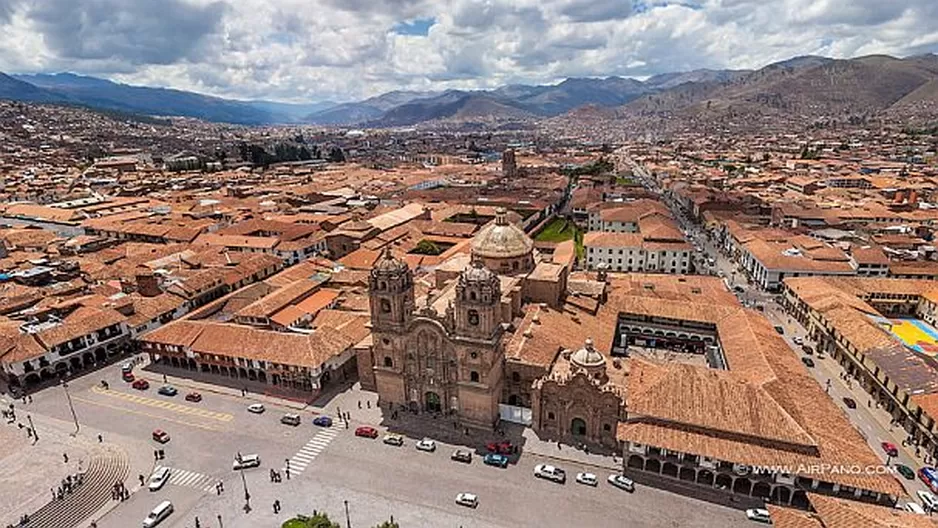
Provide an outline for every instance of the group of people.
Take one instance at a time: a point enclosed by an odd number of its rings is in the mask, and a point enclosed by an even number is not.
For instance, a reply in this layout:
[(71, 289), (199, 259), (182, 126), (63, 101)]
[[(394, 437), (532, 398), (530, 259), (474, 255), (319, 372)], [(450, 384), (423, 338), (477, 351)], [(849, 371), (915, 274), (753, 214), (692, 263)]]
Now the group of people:
[(119, 500), (123, 501), (127, 500), (131, 496), (129, 492), (121, 481), (117, 481), (113, 486), (111, 495), (113, 500)]
[[(282, 478), (280, 472), (273, 470), (275, 469), (270, 469), (269, 475), (270, 479), (270, 482), (277, 483), (282, 482)], [(285, 470), (289, 480), (289, 467)]]
[(57, 489), (50, 489), (50, 491), (54, 500), (62, 500), (66, 494), (73, 493), (74, 489), (83, 484), (84, 473), (80, 472), (73, 475), (67, 475), (66, 478), (62, 479), (60, 485)]

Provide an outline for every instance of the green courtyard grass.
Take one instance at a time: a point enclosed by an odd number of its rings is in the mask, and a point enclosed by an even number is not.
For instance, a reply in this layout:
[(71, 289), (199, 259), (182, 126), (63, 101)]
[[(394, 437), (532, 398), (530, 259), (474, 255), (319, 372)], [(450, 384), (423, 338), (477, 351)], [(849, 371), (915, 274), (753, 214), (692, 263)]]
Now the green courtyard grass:
[(577, 229), (573, 223), (559, 217), (555, 217), (541, 232), (536, 235), (535, 240), (542, 242), (553, 242), (558, 243), (574, 239), (576, 235)]

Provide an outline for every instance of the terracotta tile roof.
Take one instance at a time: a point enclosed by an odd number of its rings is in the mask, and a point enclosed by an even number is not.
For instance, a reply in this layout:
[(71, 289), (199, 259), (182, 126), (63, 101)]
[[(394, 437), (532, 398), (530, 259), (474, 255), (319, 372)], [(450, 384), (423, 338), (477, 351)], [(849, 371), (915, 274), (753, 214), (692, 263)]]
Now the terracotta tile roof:
[(596, 349), (607, 355), (611, 352), (615, 328), (615, 321), (608, 312), (596, 317), (580, 312), (571, 314), (564, 311), (557, 311), (542, 305), (534, 305), (527, 308), (523, 319), (506, 344), (506, 357), (519, 362), (548, 369), (556, 358), (558, 353), (565, 348), (575, 350), (582, 347), (587, 338), (593, 339)]
[(825, 496), (817, 494), (808, 494), (808, 498), (824, 528), (936, 528), (938, 524), (930, 517), (891, 508)]
[(180, 297), (167, 293), (163, 293), (153, 297), (148, 297), (140, 296), (135, 294), (131, 297), (134, 305), (134, 313), (128, 317), (127, 322), (129, 326), (135, 327), (153, 320), (166, 313), (178, 309), (184, 302)]
[(280, 288), (250, 304), (238, 311), (237, 316), (242, 317), (265, 318), (270, 317), (287, 306), (296, 303), (312, 294), (319, 286), (319, 282), (308, 279), (300, 279)]
[(21, 322), (8, 320), (3, 320), (0, 324), (0, 363), (7, 364), (12, 364), (43, 356), (47, 351), (37, 340), (34, 335), (21, 333), (19, 329)]
[(773, 504), (767, 503), (765, 508), (769, 511), (773, 528), (826, 528), (816, 514), (787, 507), (778, 506)]
[(340, 296), (341, 292), (337, 290), (329, 289), (321, 289), (296, 305), (297, 309), (306, 314), (310, 314), (315, 315), (329, 306)]
[(102, 309), (83, 306), (74, 310), (71, 314), (65, 317), (60, 325), (39, 332), (36, 337), (47, 349), (103, 329), (126, 321), (126, 316), (112, 309)]

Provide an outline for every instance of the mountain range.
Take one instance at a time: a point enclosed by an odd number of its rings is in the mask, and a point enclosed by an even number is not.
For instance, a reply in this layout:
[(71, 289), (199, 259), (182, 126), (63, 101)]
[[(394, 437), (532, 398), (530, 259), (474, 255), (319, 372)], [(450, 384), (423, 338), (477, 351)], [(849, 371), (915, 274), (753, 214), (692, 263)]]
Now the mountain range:
[(72, 104), (131, 113), (165, 116), (186, 116), (212, 121), (254, 125), (265, 124), (308, 124), (374, 127), (407, 127), (430, 122), (480, 123), (575, 119), (587, 116), (606, 119), (705, 118), (717, 119), (728, 116), (793, 116), (807, 119), (830, 116), (882, 114), (913, 119), (938, 114), (938, 56), (932, 54), (901, 58), (878, 55), (842, 60), (813, 56), (796, 57), (755, 70), (717, 70), (705, 69), (656, 75), (644, 80), (619, 77), (595, 78), (570, 78), (553, 85), (508, 85), (496, 89), (472, 91), (452, 90), (434, 92), (394, 91), (356, 102), (293, 104), (259, 100), (242, 102), (178, 90), (127, 85), (101, 79), (67, 73), (0, 76), (0, 98), (31, 102)]

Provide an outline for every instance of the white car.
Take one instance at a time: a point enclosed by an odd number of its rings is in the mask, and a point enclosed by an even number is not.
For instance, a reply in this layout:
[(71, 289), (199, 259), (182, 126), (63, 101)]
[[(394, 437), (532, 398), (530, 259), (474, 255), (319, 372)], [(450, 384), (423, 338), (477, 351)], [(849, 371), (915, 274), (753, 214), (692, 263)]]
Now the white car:
[(768, 510), (760, 508), (746, 510), (746, 515), (748, 519), (754, 521), (764, 523), (771, 523), (771, 518)]
[(537, 477), (547, 479), (561, 484), (565, 483), (566, 477), (564, 470), (554, 466), (546, 464), (540, 464), (534, 467), (534, 475)]
[(170, 477), (170, 468), (166, 467), (160, 467), (152, 473), (149, 479), (148, 487), (149, 491), (157, 491), (163, 487)]
[(233, 470), (238, 470), (261, 466), (260, 465), (261, 462), (258, 454), (249, 454), (247, 455), (243, 455), (235, 459), (233, 465)]
[(803, 338), (799, 337), (801, 336), (797, 336), (792, 339), (792, 340), (794, 344), (798, 345), (802, 345), (803, 343)]
[(383, 443), (390, 445), (398, 446), (399, 447), (403, 445), (404, 441), (403, 437), (400, 435), (391, 433), (384, 436)]
[(416, 449), (422, 451), (430, 452), (434, 452), (436, 448), (436, 445), (434, 440), (428, 438), (424, 438), (415, 444)]
[(634, 492), (634, 482), (622, 475), (616, 474), (608, 476), (607, 480), (610, 484), (614, 486), (629, 492)]
[(919, 490), (916, 492), (923, 505), (926, 510), (934, 510), (938, 504), (938, 498), (932, 492), (921, 490)]
[(576, 474), (575, 482), (595, 487), (598, 485), (598, 481), (597, 476), (591, 473), (581, 472)]
[(263, 404), (259, 403), (254, 403), (256, 404), (251, 404), (247, 409), (250, 413), (260, 414), (265, 412), (265, 407)]
[(921, 515), (925, 515), (926, 511), (918, 504), (914, 502), (910, 502), (904, 505), (904, 511)]
[(457, 494), (455, 502), (460, 505), (475, 508), (478, 506), (478, 498), (475, 494), (464, 492)]

